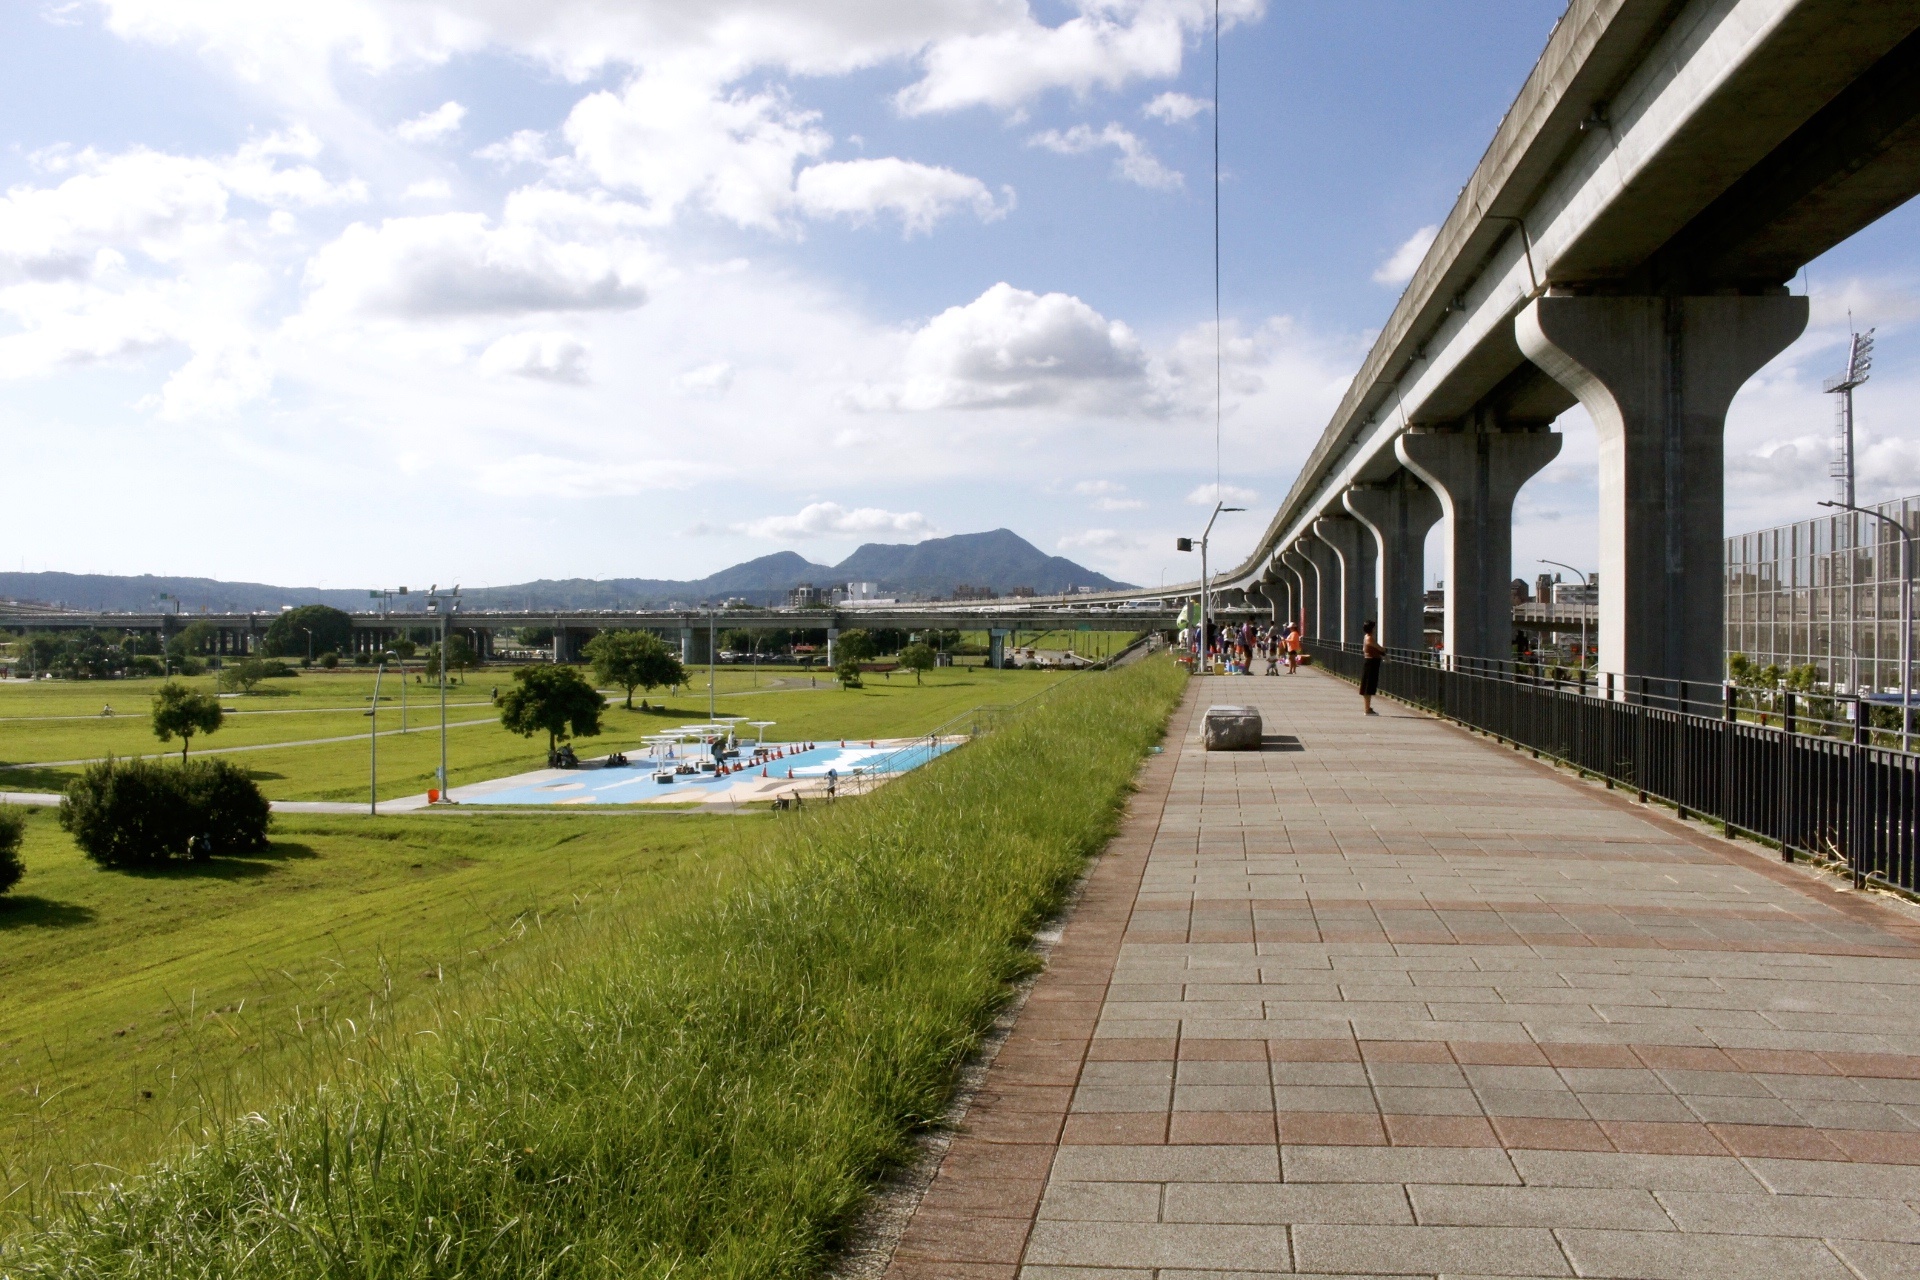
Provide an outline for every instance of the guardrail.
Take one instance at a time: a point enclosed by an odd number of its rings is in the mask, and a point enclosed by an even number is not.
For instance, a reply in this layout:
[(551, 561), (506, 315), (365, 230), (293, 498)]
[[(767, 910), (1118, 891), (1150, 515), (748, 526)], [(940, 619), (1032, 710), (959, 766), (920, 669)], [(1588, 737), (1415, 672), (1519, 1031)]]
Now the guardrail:
[[(1743, 834), (1777, 845), (1788, 862), (1797, 854), (1847, 863), (1858, 885), (1871, 880), (1915, 891), (1920, 817), (1920, 755), (1875, 743), (1869, 714), (1856, 714), (1847, 739), (1827, 735), (1831, 721), (1807, 726), (1798, 719), (1795, 696), (1787, 692), (1778, 710), (1759, 711), (1744, 705), (1737, 687), (1638, 680), (1557, 680), (1519, 664), (1444, 658), (1438, 654), (1393, 650), (1382, 663), (1380, 692), (1623, 787), (1721, 824), (1728, 835)], [(1311, 651), (1330, 672), (1357, 681), (1363, 662), (1357, 647), (1320, 641)]]

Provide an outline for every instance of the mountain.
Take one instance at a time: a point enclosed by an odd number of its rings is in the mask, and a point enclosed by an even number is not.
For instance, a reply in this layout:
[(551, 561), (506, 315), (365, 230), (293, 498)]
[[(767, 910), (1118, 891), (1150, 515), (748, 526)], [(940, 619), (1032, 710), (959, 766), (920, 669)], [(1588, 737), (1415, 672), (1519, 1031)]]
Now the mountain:
[(875, 581), (885, 589), (901, 593), (949, 596), (957, 585), (987, 586), (1002, 594), (1015, 587), (1030, 587), (1042, 594), (1054, 594), (1085, 585), (1099, 590), (1118, 589), (1128, 586), (1061, 557), (1049, 556), (1010, 530), (1004, 528), (984, 533), (958, 535), (912, 544), (864, 544), (834, 569), (836, 582)]
[[(1084, 586), (1105, 590), (1128, 586), (1063, 558), (1047, 555), (1008, 529), (905, 544), (865, 544), (837, 566), (820, 565), (788, 550), (743, 562), (698, 580), (663, 580), (640, 578), (543, 580), (497, 587), (466, 587), (462, 594), (468, 609), (617, 609), (742, 598), (757, 605), (783, 603), (788, 589), (802, 582), (827, 587), (854, 581), (879, 583), (883, 595), (950, 597), (957, 585), (984, 586), (1004, 595), (1015, 587), (1029, 587), (1045, 595)], [(285, 605), (326, 604), (351, 611), (367, 609), (371, 598), (366, 590), (303, 588), (186, 577), (89, 575), (57, 573), (0, 573), (0, 599), (60, 603), (73, 608), (132, 612), (155, 610), (163, 594), (187, 612), (275, 612)]]

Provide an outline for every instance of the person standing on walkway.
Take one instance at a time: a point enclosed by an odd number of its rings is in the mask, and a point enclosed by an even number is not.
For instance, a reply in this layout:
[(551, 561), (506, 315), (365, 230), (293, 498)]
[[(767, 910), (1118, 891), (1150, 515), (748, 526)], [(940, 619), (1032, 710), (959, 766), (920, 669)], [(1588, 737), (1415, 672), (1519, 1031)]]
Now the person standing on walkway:
[(1372, 702), (1378, 687), (1379, 677), (1385, 650), (1377, 641), (1375, 622), (1369, 621), (1363, 626), (1363, 662), (1360, 689), (1365, 715), (1372, 716), (1379, 714), (1373, 709)]
[(1290, 624), (1286, 639), (1287, 663), (1288, 675), (1296, 674), (1302, 647), (1301, 629), (1298, 624)]

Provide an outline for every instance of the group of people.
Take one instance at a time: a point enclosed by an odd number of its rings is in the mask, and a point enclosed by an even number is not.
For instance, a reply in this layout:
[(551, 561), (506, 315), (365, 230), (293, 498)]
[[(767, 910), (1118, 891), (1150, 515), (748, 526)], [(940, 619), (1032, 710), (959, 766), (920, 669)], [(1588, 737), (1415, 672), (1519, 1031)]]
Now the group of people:
[(1264, 675), (1278, 675), (1283, 662), (1288, 674), (1294, 674), (1303, 660), (1303, 633), (1298, 623), (1285, 622), (1262, 626), (1249, 622), (1221, 625), (1210, 619), (1206, 627), (1210, 634), (1203, 654), (1198, 626), (1181, 629), (1178, 642), (1198, 665), (1204, 666), (1210, 661), (1219, 661), (1227, 674), (1253, 675), (1255, 664), (1264, 662)]
[[(1203, 638), (1197, 625), (1180, 629), (1178, 643), (1198, 670), (1206, 669), (1211, 661), (1220, 662), (1226, 675), (1252, 675), (1255, 662), (1263, 660), (1265, 675), (1277, 675), (1283, 662), (1288, 674), (1295, 674), (1303, 659), (1303, 627), (1294, 621), (1261, 626), (1249, 621), (1223, 625), (1209, 618), (1206, 624), (1207, 635)], [(1378, 642), (1376, 624), (1370, 620), (1363, 626), (1361, 693), (1364, 715), (1378, 715), (1372, 704), (1377, 691), (1381, 666), (1386, 649)]]

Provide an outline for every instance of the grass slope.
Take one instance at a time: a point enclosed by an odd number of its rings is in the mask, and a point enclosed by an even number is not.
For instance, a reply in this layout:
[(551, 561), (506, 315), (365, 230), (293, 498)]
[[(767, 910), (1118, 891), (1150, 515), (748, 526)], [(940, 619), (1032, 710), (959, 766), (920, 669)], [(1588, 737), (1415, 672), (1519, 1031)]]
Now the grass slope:
[(956, 1069), (1032, 957), (1025, 943), (1114, 827), (1139, 760), (1161, 731), (1183, 684), (1172, 663), (1157, 659), (1111, 674), (1082, 677), (988, 737), (858, 802), (812, 809), (776, 823), (752, 879), (709, 904), (633, 920), (611, 912), (549, 942), (539, 961), (466, 1006), (449, 1005), (420, 1048), (372, 1062), (360, 1077), (219, 1133), (207, 1146), (158, 1168), (111, 1197), (78, 1204), (3, 1260), (17, 1276), (803, 1276), (819, 1268), (877, 1174), (908, 1154), (910, 1134), (942, 1109)]
[(104, 871), (85, 859), (48, 810), (26, 811), (28, 877), (0, 910), (0, 1206), (17, 1210), (55, 1188), (88, 1181), (91, 1168), (134, 1169), (224, 1115), (242, 1114), (295, 1081), (310, 1081), (373, 1020), (383, 1028), (412, 1024), (440, 985), (513, 958), (529, 935), (619, 901), (625, 915), (689, 897), (711, 898), (742, 850), (759, 845), (765, 820), (691, 817), (622, 820), (566, 814), (364, 818), (281, 817), (265, 853), (150, 871)]

